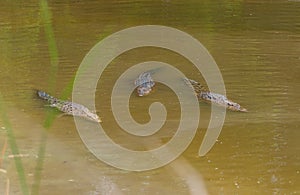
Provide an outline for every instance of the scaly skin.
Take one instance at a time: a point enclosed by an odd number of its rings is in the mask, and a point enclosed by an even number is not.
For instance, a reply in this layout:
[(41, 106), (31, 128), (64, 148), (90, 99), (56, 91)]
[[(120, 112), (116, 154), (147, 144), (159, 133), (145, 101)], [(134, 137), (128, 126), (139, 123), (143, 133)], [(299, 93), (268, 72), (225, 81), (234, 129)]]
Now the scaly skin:
[(153, 86), (154, 88), (155, 83), (151, 76), (151, 73), (149, 72), (145, 72), (141, 74), (140, 74), (138, 78), (134, 81), (136, 87), (137, 85), (137, 92), (139, 96), (145, 96), (149, 94), (152, 90)]
[(193, 87), (194, 90), (196, 95), (199, 99), (204, 100), (208, 102), (214, 103), (218, 105), (223, 106), (230, 110), (234, 111), (247, 112), (247, 109), (244, 108), (239, 105), (239, 104), (227, 99), (227, 97), (223, 95), (214, 93), (209, 91), (203, 86), (199, 83), (193, 80), (186, 78), (185, 77), (185, 82)]
[(55, 107), (59, 110), (65, 113), (70, 115), (83, 117), (92, 121), (97, 122), (102, 122), (98, 115), (91, 112), (89, 109), (82, 105), (68, 101), (61, 100), (54, 97), (50, 95), (43, 91), (39, 91), (38, 89), (37, 93), (39, 97), (49, 102), (51, 107)]

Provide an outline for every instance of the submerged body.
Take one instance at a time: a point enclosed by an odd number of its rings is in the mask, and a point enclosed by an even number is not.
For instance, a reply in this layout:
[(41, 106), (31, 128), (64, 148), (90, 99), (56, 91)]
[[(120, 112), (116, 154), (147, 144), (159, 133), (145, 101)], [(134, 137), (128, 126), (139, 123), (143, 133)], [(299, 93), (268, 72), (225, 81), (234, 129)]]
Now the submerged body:
[(145, 96), (149, 94), (152, 90), (153, 86), (154, 88), (155, 83), (151, 76), (151, 73), (149, 72), (143, 72), (145, 73), (140, 74), (138, 78), (136, 79), (134, 83), (137, 88), (137, 92), (138, 96)]
[(199, 99), (204, 100), (208, 102), (214, 103), (218, 105), (223, 106), (230, 110), (235, 111), (247, 112), (247, 109), (244, 108), (239, 105), (239, 104), (232, 101), (227, 98), (226, 96), (208, 91), (206, 88), (199, 83), (193, 80), (185, 78), (184, 80), (193, 87), (194, 91), (195, 91), (196, 95)]
[(102, 122), (98, 115), (93, 113), (87, 108), (84, 106), (80, 104), (75, 103), (68, 101), (61, 100), (54, 97), (50, 95), (43, 91), (39, 91), (38, 89), (37, 93), (39, 97), (49, 102), (51, 107), (55, 107), (59, 110), (65, 113), (70, 115), (83, 117), (92, 121), (97, 122)]

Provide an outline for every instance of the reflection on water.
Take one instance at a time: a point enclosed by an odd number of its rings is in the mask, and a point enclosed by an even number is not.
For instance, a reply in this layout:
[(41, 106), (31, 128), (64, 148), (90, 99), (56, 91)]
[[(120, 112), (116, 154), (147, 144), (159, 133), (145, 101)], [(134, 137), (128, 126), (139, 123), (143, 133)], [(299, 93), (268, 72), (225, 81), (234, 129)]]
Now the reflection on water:
[[(300, 17), (299, 13), (300, 3), (296, 1), (276, 2), (263, 2), (259, 1), (226, 3), (215, 3), (208, 1), (116, 1), (112, 3), (104, 1), (92, 1), (65, 3), (59, 2), (49, 2), (50, 29), (45, 28), (42, 7), (35, 2), (14, 2), (2, 1), (0, 8), (0, 73), (0, 88), (2, 96), (0, 126), (0, 193), (20, 194), (33, 191), (42, 194), (64, 194), (68, 193), (85, 194), (195, 194), (203, 193), (216, 194), (294, 194), (300, 193), (299, 182), (300, 171), (299, 122), (300, 113), (299, 90), (299, 63), (300, 41), (299, 30)], [(246, 107), (251, 112), (247, 113), (228, 112), (221, 135), (212, 150), (205, 157), (197, 157), (198, 149), (201, 143), (209, 120), (210, 106), (200, 102), (201, 120), (196, 137), (180, 159), (160, 169), (138, 173), (119, 170), (105, 164), (97, 159), (86, 149), (77, 132), (71, 116), (57, 117), (49, 128), (44, 128), (44, 120), (50, 109), (34, 96), (33, 89), (54, 90), (53, 95), (71, 97), (67, 90), (84, 56), (96, 43), (108, 35), (124, 28), (143, 24), (159, 24), (174, 27), (189, 33), (200, 41), (209, 51), (215, 59), (223, 75), (228, 97)], [(204, 83), (203, 79), (190, 62), (180, 55), (167, 50), (156, 48), (140, 48), (128, 52), (115, 59), (105, 71), (99, 81), (96, 96), (96, 106), (108, 135), (122, 146), (137, 150), (145, 150), (158, 147), (172, 138), (179, 121), (180, 116), (177, 99), (174, 93), (164, 85), (158, 84), (151, 96), (142, 99), (133, 94), (130, 101), (131, 112), (136, 121), (143, 123), (149, 121), (148, 108), (153, 101), (162, 101), (168, 110), (168, 125), (154, 137), (138, 139), (123, 132), (114, 121), (110, 106), (110, 94), (115, 81), (126, 69), (140, 62), (153, 60), (166, 62), (176, 67), (189, 77)], [(56, 47), (59, 61), (57, 68), (53, 68), (53, 57)], [(17, 148), (22, 157), (9, 156)], [(7, 128), (8, 121), (12, 128)], [(56, 84), (51, 87), (49, 82)]]

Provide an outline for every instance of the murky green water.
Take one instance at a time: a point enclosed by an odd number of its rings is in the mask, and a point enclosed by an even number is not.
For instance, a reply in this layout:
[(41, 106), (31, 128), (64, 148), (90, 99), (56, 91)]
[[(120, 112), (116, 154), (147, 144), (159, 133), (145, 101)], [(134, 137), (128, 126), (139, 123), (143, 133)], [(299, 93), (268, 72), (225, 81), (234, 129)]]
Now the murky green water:
[[(42, 2), (31, 1), (21, 2), (0, 1), (0, 90), (1, 94), (0, 143), (1, 152), (0, 193), (12, 194), (192, 194), (300, 194), (300, 147), (299, 142), (300, 94), (299, 90), (300, 58), (300, 1), (237, 1), (224, 3), (207, 1), (166, 1), (99, 1), (49, 2), (48, 6)], [(197, 153), (205, 132), (209, 118), (210, 110), (208, 105), (201, 103), (201, 121), (196, 135), (192, 143), (179, 159), (164, 167), (155, 170), (143, 172), (133, 172), (120, 170), (105, 164), (91, 154), (79, 137), (72, 117), (65, 116), (56, 118), (45, 125), (45, 120), (51, 111), (43, 102), (35, 97), (33, 89), (43, 89), (57, 96), (65, 96), (71, 98), (70, 86), (82, 59), (93, 46), (105, 37), (124, 28), (148, 24), (156, 24), (170, 26), (186, 32), (200, 41), (209, 51), (216, 61), (222, 73), (228, 96), (248, 109), (249, 113), (228, 112), (221, 135), (212, 150), (205, 157), (198, 157)], [(138, 139), (123, 132), (116, 123), (110, 108), (110, 95), (115, 81), (125, 70), (135, 64), (145, 61), (154, 60), (166, 62), (178, 68), (189, 77), (203, 82), (203, 79), (190, 62), (183, 57), (167, 50), (152, 48), (141, 48), (130, 51), (114, 60), (104, 72), (98, 84), (96, 95), (96, 106), (103, 121), (102, 125), (109, 136), (122, 146), (137, 150), (145, 150), (158, 147), (171, 139), (179, 122), (180, 112), (175, 94), (165, 86), (158, 84), (153, 94), (142, 99), (133, 94), (131, 100), (132, 114), (137, 121), (144, 123), (150, 119), (147, 113), (149, 105), (154, 101), (160, 101), (167, 106), (169, 123), (155, 136)], [(10, 154), (20, 153), (24, 156), (12, 158)]]

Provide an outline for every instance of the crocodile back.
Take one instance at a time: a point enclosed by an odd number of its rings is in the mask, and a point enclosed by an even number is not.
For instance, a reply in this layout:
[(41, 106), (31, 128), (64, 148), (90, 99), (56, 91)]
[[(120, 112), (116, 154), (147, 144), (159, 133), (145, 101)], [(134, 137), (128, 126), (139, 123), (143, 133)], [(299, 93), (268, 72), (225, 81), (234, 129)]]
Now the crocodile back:
[(65, 113), (70, 115), (83, 117), (93, 121), (100, 122), (101, 122), (101, 120), (97, 114), (93, 113), (87, 108), (84, 106), (83, 105), (68, 101), (60, 101), (55, 104), (51, 105), (57, 108), (61, 111)]
[(184, 78), (184, 81), (194, 89), (195, 93), (198, 98), (207, 102), (217, 104), (217, 105), (225, 107), (230, 110), (235, 111), (247, 112), (247, 109), (244, 108), (237, 103), (234, 102), (228, 99), (226, 96), (219, 94), (211, 92), (208, 90), (202, 85), (200, 83), (193, 80), (192, 79)]
[(73, 115), (73, 109), (74, 107), (72, 102), (68, 101), (59, 101), (55, 103), (50, 106), (55, 107), (61, 111), (67, 114), (72, 115)]
[(63, 112), (70, 115), (83, 117), (90, 120), (97, 122), (101, 122), (101, 121), (100, 117), (96, 114), (92, 112), (87, 108), (84, 106), (80, 104), (75, 103), (70, 101), (66, 101), (58, 99), (50, 95), (43, 91), (38, 90), (37, 93), (38, 96), (42, 99), (47, 100), (50, 104), (51, 107), (54, 107)]
[(202, 92), (201, 94), (200, 92), (199, 98), (201, 98), (201, 99), (209, 102), (214, 103), (218, 105), (223, 106), (230, 110), (235, 111), (247, 112), (247, 109), (244, 108), (237, 103), (234, 102), (230, 100), (225, 96), (223, 95), (210, 92)]

